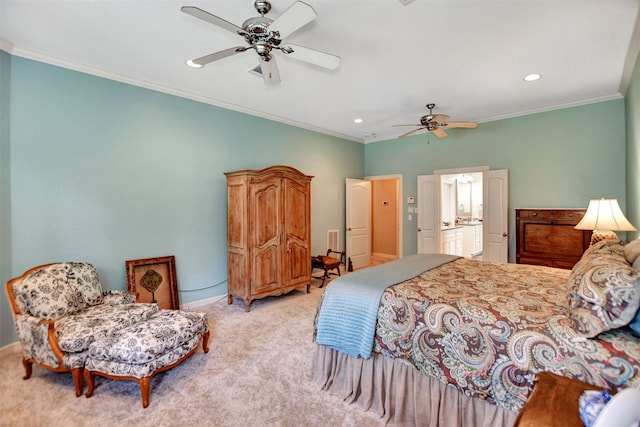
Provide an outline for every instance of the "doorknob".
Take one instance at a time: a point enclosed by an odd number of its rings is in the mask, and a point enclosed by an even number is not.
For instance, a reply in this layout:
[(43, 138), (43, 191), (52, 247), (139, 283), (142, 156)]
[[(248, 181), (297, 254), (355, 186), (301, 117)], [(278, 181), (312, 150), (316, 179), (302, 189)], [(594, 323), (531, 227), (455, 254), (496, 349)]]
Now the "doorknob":
[(351, 231), (352, 229), (353, 228), (348, 228), (347, 231)]
[(419, 229), (416, 231), (421, 232), (422, 231), (421, 228), (417, 228)]

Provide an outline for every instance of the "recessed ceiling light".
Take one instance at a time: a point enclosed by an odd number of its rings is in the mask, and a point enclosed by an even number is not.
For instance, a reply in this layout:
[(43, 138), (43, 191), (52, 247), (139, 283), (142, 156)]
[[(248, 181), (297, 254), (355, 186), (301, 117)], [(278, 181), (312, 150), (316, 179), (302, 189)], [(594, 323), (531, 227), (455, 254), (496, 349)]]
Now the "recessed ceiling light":
[(528, 82), (535, 81), (541, 78), (541, 74), (537, 73), (533, 73), (525, 76), (523, 79)]
[(354, 123), (358, 124), (363, 123), (364, 120), (361, 118), (356, 118), (352, 121), (354, 121)]
[(200, 64), (194, 63), (192, 60), (188, 60), (187, 62), (186, 60), (186, 64), (191, 67), (196, 68), (202, 68), (202, 65)]

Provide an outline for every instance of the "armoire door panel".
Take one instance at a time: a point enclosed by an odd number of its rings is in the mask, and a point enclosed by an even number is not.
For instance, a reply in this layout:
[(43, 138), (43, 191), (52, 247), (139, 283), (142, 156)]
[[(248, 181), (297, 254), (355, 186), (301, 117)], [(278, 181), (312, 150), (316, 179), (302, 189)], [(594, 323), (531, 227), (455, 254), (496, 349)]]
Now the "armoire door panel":
[(242, 249), (245, 245), (245, 227), (243, 223), (247, 209), (246, 200), (247, 196), (246, 191), (246, 187), (243, 181), (235, 179), (228, 184), (228, 218), (227, 223), (228, 245), (230, 249)]
[(308, 280), (308, 276), (311, 268), (310, 261), (311, 257), (309, 249), (307, 246), (298, 242), (291, 242), (288, 246), (289, 250), (286, 254), (286, 260), (285, 264), (287, 269), (287, 286), (296, 286)]
[(309, 205), (308, 200), (308, 195), (304, 189), (292, 182), (288, 187), (286, 200), (287, 204), (285, 208), (286, 233), (295, 237), (301, 240), (306, 240), (307, 238), (309, 225), (307, 221), (308, 215), (309, 217), (307, 210)]
[(280, 195), (281, 191), (277, 182), (272, 184), (269, 183), (256, 185), (252, 190), (253, 205), (252, 225), (250, 225), (254, 233), (254, 239), (253, 244), (259, 246), (264, 245), (281, 235), (280, 225)]
[(279, 254), (280, 250), (278, 245), (270, 245), (255, 251), (253, 258), (252, 290), (255, 292), (261, 292), (268, 291), (279, 288), (282, 285), (281, 278)]

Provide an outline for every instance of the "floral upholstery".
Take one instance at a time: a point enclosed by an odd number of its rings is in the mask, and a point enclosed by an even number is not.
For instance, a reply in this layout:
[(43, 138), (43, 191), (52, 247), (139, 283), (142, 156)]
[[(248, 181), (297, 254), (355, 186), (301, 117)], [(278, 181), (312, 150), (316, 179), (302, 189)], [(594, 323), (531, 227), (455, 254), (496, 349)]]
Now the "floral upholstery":
[(128, 327), (145, 321), (159, 310), (157, 304), (101, 304), (86, 309), (76, 314), (64, 317), (55, 322), (55, 330), (60, 348), (66, 352), (78, 352), (88, 349), (93, 340), (109, 337)]
[(16, 290), (17, 298), (21, 306), (25, 308), (25, 314), (30, 314), (36, 317), (54, 320), (77, 311), (85, 305), (81, 303), (80, 297), (75, 287), (69, 286), (67, 275), (69, 268), (68, 264), (55, 264), (38, 270), (23, 280)]
[[(173, 310), (160, 310), (157, 304), (136, 304), (135, 296), (122, 291), (103, 292), (96, 270), (92, 265), (84, 263), (58, 263), (33, 268), (19, 277), (9, 280), (6, 288), (13, 311), (17, 335), (23, 347), (23, 361), (26, 373), (25, 378), (30, 378), (33, 362), (56, 372), (70, 372), (74, 379), (76, 396), (81, 396), (83, 388), (83, 376), (89, 372), (87, 398), (93, 393), (93, 375), (103, 373), (122, 377), (142, 379), (150, 377), (157, 372), (172, 367), (193, 353), (201, 339), (206, 353), (209, 332), (206, 314)], [(148, 404), (148, 381), (140, 380), (143, 393), (143, 407)]]
[(40, 321), (41, 319), (31, 316), (26, 315), (16, 320), (15, 324), (16, 328), (17, 336), (22, 345), (23, 351), (23, 355), (25, 359), (32, 359), (38, 362), (54, 368), (60, 368), (59, 360), (53, 352), (48, 337), (49, 323)]
[(175, 310), (161, 310), (146, 322), (134, 325), (112, 336), (94, 341), (89, 348), (89, 355), (86, 361), (85, 369), (118, 376), (129, 376), (137, 378), (142, 378), (150, 376), (157, 370), (175, 362), (189, 353), (197, 346), (202, 336), (209, 331), (205, 313), (191, 312)]
[(158, 311), (157, 304), (136, 304), (135, 296), (124, 291), (102, 291), (102, 287), (95, 267), (87, 263), (68, 262), (45, 265), (33, 268), (19, 277), (10, 280), (7, 284), (7, 291), (13, 311), (17, 336), (22, 346), (27, 379), (31, 374), (31, 366), (34, 361), (41, 366), (59, 372), (72, 372), (76, 385), (76, 395), (80, 395), (82, 388), (82, 371), (88, 355), (88, 346), (97, 338), (107, 337), (137, 322), (143, 322)]
[(81, 298), (80, 300), (80, 304), (84, 303), (87, 306), (92, 306), (103, 303), (103, 293), (96, 269), (91, 264), (83, 263), (68, 263), (69, 267), (67, 277), (70, 285), (75, 288)]
[(68, 315), (74, 314), (88, 307), (103, 303), (104, 296), (95, 266), (87, 263), (68, 262), (52, 264), (37, 270), (32, 273), (14, 287), (15, 298), (19, 308), (22, 313), (41, 318), (56, 320)]

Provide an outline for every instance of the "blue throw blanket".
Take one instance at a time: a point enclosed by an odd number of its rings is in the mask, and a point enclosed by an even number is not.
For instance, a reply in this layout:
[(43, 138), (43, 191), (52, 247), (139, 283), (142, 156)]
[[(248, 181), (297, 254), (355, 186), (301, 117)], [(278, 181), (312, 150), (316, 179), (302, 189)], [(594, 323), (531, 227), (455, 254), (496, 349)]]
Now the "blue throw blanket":
[(431, 269), (459, 258), (459, 256), (440, 254), (418, 254), (405, 257), (392, 262), (354, 272), (335, 279), (328, 286), (323, 296), (317, 320), (316, 342), (355, 357), (370, 358), (373, 346), (378, 309), (382, 295), (386, 288), (417, 276)]

